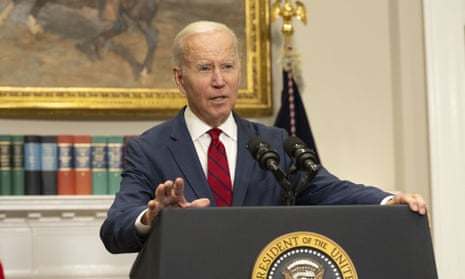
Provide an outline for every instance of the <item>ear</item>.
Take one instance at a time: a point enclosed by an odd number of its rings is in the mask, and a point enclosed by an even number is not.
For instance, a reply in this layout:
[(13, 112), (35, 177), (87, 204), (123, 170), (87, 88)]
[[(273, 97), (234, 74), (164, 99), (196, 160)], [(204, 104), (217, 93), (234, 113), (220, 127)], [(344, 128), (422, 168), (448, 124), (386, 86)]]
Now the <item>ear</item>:
[(173, 70), (173, 77), (178, 88), (184, 95), (185, 93), (184, 84), (183, 75), (181, 69), (177, 67), (174, 67)]

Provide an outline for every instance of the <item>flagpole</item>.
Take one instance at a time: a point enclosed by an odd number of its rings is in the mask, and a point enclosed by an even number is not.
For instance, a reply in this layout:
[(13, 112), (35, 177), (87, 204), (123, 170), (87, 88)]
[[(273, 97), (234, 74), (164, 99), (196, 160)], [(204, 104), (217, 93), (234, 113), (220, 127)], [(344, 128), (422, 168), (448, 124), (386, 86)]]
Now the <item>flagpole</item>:
[(289, 134), (296, 137), (296, 126), (294, 100), (295, 97), (293, 88), (295, 79), (293, 71), (294, 67), (294, 59), (292, 41), (292, 36), (294, 32), (293, 19), (294, 17), (301, 21), (306, 25), (307, 22), (306, 9), (304, 5), (301, 1), (295, 1), (295, 5), (291, 4), (291, 0), (284, 0), (284, 3), (281, 5), (282, 0), (275, 0), (271, 7), (271, 20), (274, 21), (281, 17), (282, 17), (283, 21), (282, 29), (281, 30), (284, 36), (283, 61), (283, 65), (284, 69), (287, 73), (287, 82), (289, 105), (290, 118), (289, 129)]
[(300, 69), (299, 58), (295, 50), (292, 45), (292, 36), (294, 32), (293, 18), (296, 18), (306, 24), (307, 20), (306, 10), (304, 4), (297, 0), (294, 5), (290, 0), (284, 0), (284, 4), (282, 0), (275, 0), (271, 7), (271, 19), (274, 21), (281, 17), (283, 20), (282, 32), (284, 36), (283, 59), (283, 87), (281, 99), (282, 103), (277, 115), (274, 126), (286, 129), (289, 135), (298, 137), (304, 141), (310, 149), (314, 150), (318, 163), (320, 161), (312, 131), (307, 117), (306, 110), (299, 92), (299, 86), (302, 86), (302, 81), (300, 73)]
[[(286, 62), (285, 69), (287, 72), (287, 81), (283, 81), (288, 83), (287, 84), (288, 91), (289, 111), (289, 122), (290, 120), (289, 127), (289, 133), (292, 137), (297, 135), (296, 131), (295, 108), (294, 102), (295, 104), (295, 93), (293, 89), (294, 87), (294, 81), (292, 67), (292, 60), (286, 55), (285, 60), (286, 58)], [(290, 53), (292, 50), (292, 46), (288, 44), (287, 49), (287, 53)]]

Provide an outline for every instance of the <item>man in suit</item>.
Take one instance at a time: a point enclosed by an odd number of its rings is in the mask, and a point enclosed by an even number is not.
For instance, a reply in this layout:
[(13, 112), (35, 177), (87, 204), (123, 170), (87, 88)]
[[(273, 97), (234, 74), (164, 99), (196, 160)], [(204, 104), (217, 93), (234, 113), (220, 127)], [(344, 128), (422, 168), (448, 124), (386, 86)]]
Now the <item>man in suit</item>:
[[(221, 129), (220, 141), (225, 145), (231, 185), (228, 190), (232, 193), (231, 206), (272, 206), (283, 205), (282, 188), (275, 178), (272, 172), (261, 169), (246, 147), (249, 140), (255, 136), (259, 136), (269, 142), (281, 159), (279, 163), (281, 169), (287, 169), (293, 162), (286, 154), (283, 145), (288, 136), (285, 130), (252, 122), (242, 118), (234, 112), (240, 81), (240, 61), (236, 35), (225, 25), (213, 22), (203, 21), (193, 23), (184, 28), (175, 38), (173, 46), (173, 76), (180, 91), (187, 97), (188, 105), (180, 111), (176, 117), (150, 129), (139, 136), (132, 139), (127, 145), (127, 162), (122, 174), (121, 188), (108, 212), (108, 216), (101, 228), (100, 235), (105, 246), (111, 253), (136, 252), (141, 249), (150, 231), (156, 228), (157, 216), (164, 207), (198, 207), (217, 206), (217, 202), (208, 182), (208, 150), (211, 139), (208, 131), (213, 128)], [(420, 195), (402, 193), (393, 195), (376, 188), (338, 179), (321, 166), (312, 180), (296, 198), (296, 205), (367, 204), (408, 204), (411, 210), (423, 215), (426, 211), (425, 202)], [(305, 175), (303, 171), (298, 171), (288, 177), (292, 185), (296, 185)]]

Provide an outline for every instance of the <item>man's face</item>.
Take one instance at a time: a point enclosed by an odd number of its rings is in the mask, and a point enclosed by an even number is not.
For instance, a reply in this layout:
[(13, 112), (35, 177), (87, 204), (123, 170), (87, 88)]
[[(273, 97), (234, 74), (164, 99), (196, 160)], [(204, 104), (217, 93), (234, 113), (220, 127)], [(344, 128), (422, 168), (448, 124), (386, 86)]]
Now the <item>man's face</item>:
[(189, 36), (185, 42), (184, 65), (182, 69), (175, 68), (174, 71), (175, 80), (179, 88), (186, 96), (190, 107), (194, 113), (203, 121), (212, 126), (217, 126), (223, 123), (234, 108), (237, 98), (240, 80), (240, 64), (233, 39), (229, 33), (225, 31), (213, 31)]

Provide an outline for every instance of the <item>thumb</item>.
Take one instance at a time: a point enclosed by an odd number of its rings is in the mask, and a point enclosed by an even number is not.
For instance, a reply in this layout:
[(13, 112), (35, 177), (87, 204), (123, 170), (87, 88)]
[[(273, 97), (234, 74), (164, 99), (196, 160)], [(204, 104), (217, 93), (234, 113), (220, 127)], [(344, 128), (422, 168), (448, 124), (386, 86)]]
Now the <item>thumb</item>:
[(207, 198), (200, 198), (202, 199), (198, 199), (191, 202), (190, 207), (197, 208), (208, 207), (210, 204), (210, 200)]

